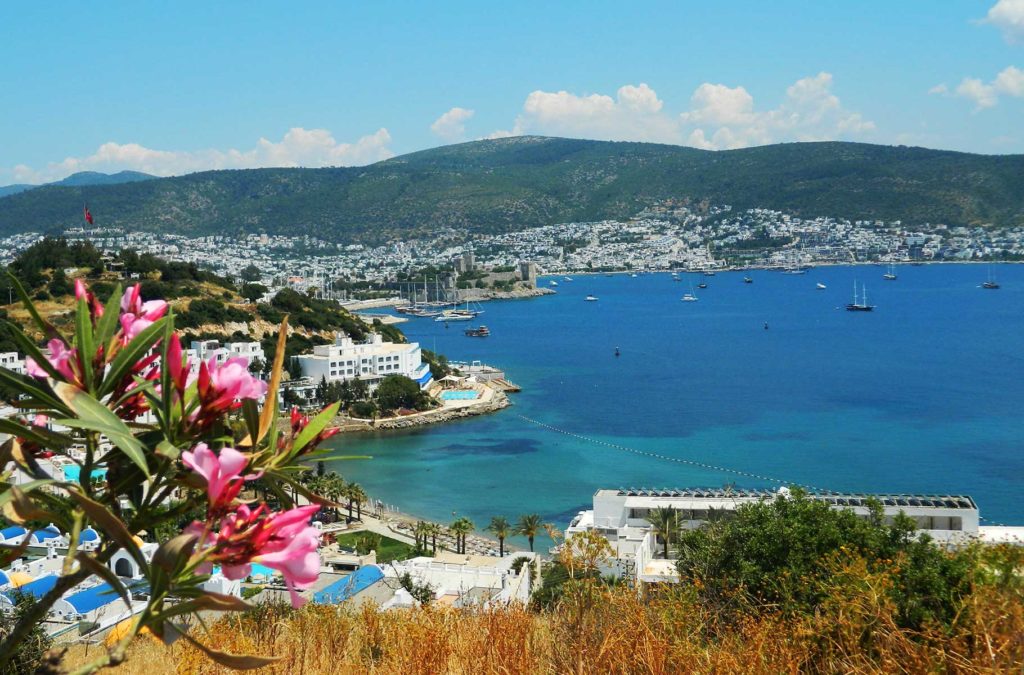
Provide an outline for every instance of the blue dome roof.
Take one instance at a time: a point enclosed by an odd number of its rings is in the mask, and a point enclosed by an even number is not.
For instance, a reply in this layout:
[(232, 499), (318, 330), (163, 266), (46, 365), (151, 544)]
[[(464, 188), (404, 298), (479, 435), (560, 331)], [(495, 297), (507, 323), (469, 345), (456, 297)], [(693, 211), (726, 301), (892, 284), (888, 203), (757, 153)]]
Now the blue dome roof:
[(99, 540), (99, 536), (98, 532), (90, 527), (86, 527), (80, 534), (79, 543), (90, 542), (94, 542)]
[(23, 536), (28, 531), (24, 528), (19, 526), (11, 526), (0, 530), (0, 535), (6, 540)]

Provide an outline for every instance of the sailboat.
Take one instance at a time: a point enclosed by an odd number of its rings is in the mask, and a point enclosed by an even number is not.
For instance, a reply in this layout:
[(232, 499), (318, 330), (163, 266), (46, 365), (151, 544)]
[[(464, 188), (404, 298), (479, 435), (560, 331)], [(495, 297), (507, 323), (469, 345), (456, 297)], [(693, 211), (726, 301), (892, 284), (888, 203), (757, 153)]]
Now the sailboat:
[(824, 283), (818, 282), (816, 284), (816, 290), (825, 290), (827, 287)]
[(890, 263), (888, 267), (888, 271), (883, 276), (884, 279), (890, 281), (898, 279), (895, 271), (894, 265)]
[(753, 279), (748, 275), (743, 276), (743, 283), (748, 284), (749, 284), (753, 283)]
[(853, 311), (866, 312), (873, 311), (874, 305), (867, 304), (866, 295), (866, 286), (862, 286), (862, 297), (860, 302), (858, 302), (857, 289), (857, 284), (854, 280), (854, 289), (853, 302), (846, 305), (846, 311)]
[(986, 281), (982, 283), (981, 288), (988, 289), (998, 289), (1001, 287), (999, 285), (992, 276), (991, 267), (989, 267), (988, 272), (988, 277)]
[(691, 285), (690, 292), (683, 295), (681, 299), (684, 302), (695, 302), (699, 299), (693, 292), (692, 282)]

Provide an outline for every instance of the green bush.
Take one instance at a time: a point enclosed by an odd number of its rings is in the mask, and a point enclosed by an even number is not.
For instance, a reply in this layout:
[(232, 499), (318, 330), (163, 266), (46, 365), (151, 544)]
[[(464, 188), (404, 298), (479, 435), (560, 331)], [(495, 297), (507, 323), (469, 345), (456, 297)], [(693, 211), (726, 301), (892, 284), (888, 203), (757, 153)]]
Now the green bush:
[(835, 509), (823, 501), (808, 497), (802, 490), (794, 489), (789, 497), (741, 505), (731, 516), (713, 521), (700, 529), (684, 531), (679, 536), (677, 569), (684, 581), (692, 582), (708, 605), (750, 612), (751, 606), (776, 608), (788, 614), (812, 614), (832, 584), (836, 561), (853, 555), (864, 559), (872, 570), (897, 564), (897, 582), (891, 592), (904, 627), (916, 628), (928, 621), (951, 622), (956, 615), (959, 597), (968, 590), (974, 555), (970, 549), (954, 553), (936, 547), (927, 535), (917, 535), (912, 520), (900, 514), (892, 525), (884, 524), (881, 505), (869, 502), (869, 516), (864, 518), (847, 509)]

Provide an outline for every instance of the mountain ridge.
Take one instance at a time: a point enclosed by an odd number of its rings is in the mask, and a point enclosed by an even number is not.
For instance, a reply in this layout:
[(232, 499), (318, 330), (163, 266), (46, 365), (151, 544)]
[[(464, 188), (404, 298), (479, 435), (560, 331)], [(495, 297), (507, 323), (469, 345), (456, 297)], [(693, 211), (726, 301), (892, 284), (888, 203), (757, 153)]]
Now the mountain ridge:
[(418, 151), (362, 167), (219, 170), (114, 185), (92, 186), (47, 186), (0, 199), (0, 234), (28, 231), (50, 231), (79, 223), (81, 203), (87, 200), (98, 224), (194, 235), (246, 232), (314, 236), (333, 241), (381, 242), (391, 238), (411, 238), (449, 227), (469, 232), (492, 233), (568, 221), (630, 217), (649, 204), (671, 198), (687, 198), (743, 208), (767, 207), (809, 217), (824, 216), (957, 225), (990, 224), (1004, 226), (1024, 225), (1024, 155), (979, 155), (952, 151), (843, 142), (789, 143), (723, 151), (657, 144), (524, 136), (471, 142)]
[(0, 198), (48, 186), (78, 186), (119, 184), (154, 179), (159, 177), (153, 175), (131, 170), (124, 170), (110, 174), (92, 171), (83, 171), (72, 174), (58, 181), (38, 185), (30, 184), (13, 184), (5, 186), (0, 186)]

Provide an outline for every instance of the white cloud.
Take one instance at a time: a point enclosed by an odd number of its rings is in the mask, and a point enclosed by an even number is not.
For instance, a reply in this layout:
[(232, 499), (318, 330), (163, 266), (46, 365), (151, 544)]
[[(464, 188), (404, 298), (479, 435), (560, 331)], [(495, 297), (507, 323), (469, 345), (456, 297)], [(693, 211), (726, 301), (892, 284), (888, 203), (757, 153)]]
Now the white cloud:
[(431, 125), (430, 129), (437, 136), (448, 141), (455, 141), (460, 140), (464, 137), (465, 129), (465, 123), (474, 116), (475, 111), (471, 109), (467, 109), (459, 107), (453, 107), (435, 120)]
[(655, 91), (646, 84), (619, 87), (614, 98), (603, 94), (578, 95), (565, 91), (552, 92), (534, 91), (528, 96), (512, 130), (497, 130), (490, 137), (535, 133), (613, 140), (651, 141), (681, 144), (708, 149), (736, 148), (788, 140), (819, 140), (863, 135), (874, 130), (876, 126), (860, 114), (844, 109), (838, 97), (831, 92), (832, 76), (826, 72), (802, 79), (787, 88), (783, 103), (775, 109), (759, 111), (751, 94), (743, 87), (712, 83), (701, 84), (693, 93), (688, 110), (679, 114), (669, 113)]
[(1024, 43), (1024, 0), (999, 0), (989, 10), (984, 21), (993, 25), (1000, 29), (1008, 43)]
[(678, 143), (682, 138), (676, 122), (661, 111), (663, 106), (655, 91), (646, 84), (626, 85), (617, 89), (616, 98), (603, 94), (577, 95), (566, 91), (548, 92), (538, 90), (529, 94), (512, 130), (512, 134), (537, 133), (586, 137), (605, 140), (624, 140)]
[[(953, 91), (953, 95), (973, 101), (976, 106), (976, 111), (993, 107), (998, 104), (1001, 96), (1015, 97), (1019, 98), (1024, 97), (1024, 71), (1013, 66), (1009, 66), (996, 75), (994, 79), (987, 83), (978, 78), (964, 78)], [(944, 87), (942, 91), (932, 93), (947, 93)]]
[(928, 90), (928, 94), (935, 95), (946, 95), (949, 91), (948, 87), (945, 83), (941, 83), (936, 85)]
[(830, 140), (864, 135), (875, 130), (875, 124), (856, 112), (846, 110), (839, 99), (831, 90), (833, 79), (831, 74), (822, 72), (817, 75), (800, 79), (787, 88), (784, 100), (777, 108), (758, 111), (752, 95), (742, 86), (732, 87), (721, 84), (704, 83), (698, 87), (691, 98), (691, 109), (679, 116), (684, 129), (689, 129), (687, 144), (707, 149), (730, 149), (783, 141)]
[(255, 147), (248, 150), (229, 149), (225, 150), (174, 151), (151, 149), (135, 143), (106, 142), (91, 155), (84, 157), (68, 157), (62, 161), (49, 163), (45, 168), (36, 169), (20, 164), (7, 171), (16, 182), (39, 183), (58, 180), (73, 173), (86, 170), (108, 172), (135, 170), (160, 176), (179, 175), (203, 170), (275, 167), (316, 167), (342, 165), (362, 165), (389, 158), (395, 154), (390, 150), (391, 136), (385, 127), (352, 143), (339, 143), (326, 129), (291, 128), (277, 143), (261, 137)]

